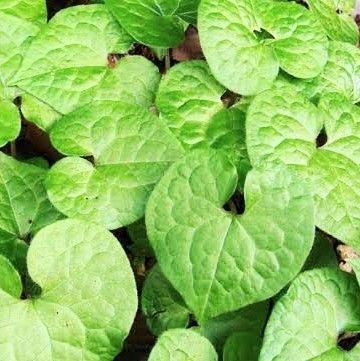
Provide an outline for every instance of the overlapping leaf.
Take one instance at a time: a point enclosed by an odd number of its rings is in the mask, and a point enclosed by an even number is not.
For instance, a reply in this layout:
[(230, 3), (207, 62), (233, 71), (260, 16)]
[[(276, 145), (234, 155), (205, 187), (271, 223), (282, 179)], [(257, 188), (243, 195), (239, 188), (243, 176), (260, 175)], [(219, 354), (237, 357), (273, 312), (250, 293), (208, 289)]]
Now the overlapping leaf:
[[(124, 103), (111, 101), (96, 101), (91, 104), (77, 110), (62, 118), (56, 123), (51, 132), (51, 140), (55, 147), (64, 154), (72, 156), (59, 161), (52, 168), (47, 179), (47, 188), (50, 200), (61, 212), (70, 217), (78, 217), (103, 224), (111, 230), (131, 223), (144, 216), (144, 209), (151, 191), (171, 163), (183, 155), (182, 148), (170, 131), (152, 113), (141, 107)], [(78, 156), (93, 156), (94, 164), (87, 160)]]
[(262, 340), (262, 334), (266, 320), (269, 306), (268, 302), (263, 302), (248, 306), (239, 310), (221, 315), (207, 321), (199, 328), (199, 332), (204, 336), (208, 338), (217, 350), (219, 354), (223, 354), (223, 361), (234, 361), (239, 360), (256, 361), (258, 357)]
[(357, 360), (351, 357), (352, 352), (348, 353), (337, 348), (337, 337), (345, 331), (360, 331), (360, 291), (355, 279), (350, 275), (334, 268), (324, 268), (305, 272), (294, 281), (286, 294), (275, 305), (266, 328), (264, 342), (259, 361), (283, 361), (293, 359), (299, 361), (320, 361)]
[[(282, 89), (266, 91), (256, 97), (250, 106), (247, 119), (247, 143), (250, 159), (253, 165), (265, 162), (275, 162), (280, 161), (287, 164), (299, 165), (311, 179), (313, 184), (316, 207), (316, 225), (324, 231), (356, 248), (360, 248), (360, 184), (358, 180), (360, 175), (360, 135), (359, 131), (360, 111), (358, 107), (353, 105), (344, 95), (334, 93), (328, 94), (321, 99), (318, 109), (303, 97), (288, 86), (286, 92)], [(316, 147), (316, 139), (324, 123), (328, 142), (319, 148)]]
[(283, 167), (253, 170), (249, 172), (245, 184), (245, 213), (241, 216), (225, 211), (222, 207), (235, 191), (238, 179), (236, 169), (221, 152), (207, 152), (199, 151), (190, 153), (171, 167), (154, 189), (147, 206), (146, 219), (148, 235), (162, 270), (173, 285), (182, 296), (200, 323), (210, 318), (265, 299), (275, 294), (291, 280), (300, 270), (312, 246), (314, 234), (313, 203), (310, 190), (300, 177)]
[(12, 282), (10, 287), (0, 283), (0, 359), (10, 361), (23, 361), (34, 360), (45, 361), (66, 360), (70, 361), (81, 360), (88, 361), (93, 360), (112, 361), (121, 348), (123, 341), (128, 334), (136, 313), (137, 303), (135, 282), (130, 265), (123, 250), (116, 239), (107, 231), (90, 223), (76, 220), (63, 220), (55, 223), (41, 230), (34, 238), (29, 249), (27, 261), (29, 273), (33, 279), (41, 288), (41, 295), (33, 299), (20, 300), (22, 290), (20, 278), (5, 259), (0, 258), (0, 271), (7, 280)]
[(310, 10), (314, 12), (324, 28), (329, 39), (347, 42), (357, 45), (359, 38), (359, 30), (352, 15), (357, 1), (351, 0), (307, 0)]
[(24, 54), (30, 42), (40, 29), (39, 27), (46, 22), (46, 4), (44, 0), (28, 1), (30, 0), (10, 0), (0, 2), (0, 21), (1, 25), (0, 34), (0, 45), (1, 43), (0, 55), (0, 146), (4, 145), (8, 142), (14, 140), (18, 135), (20, 131), (20, 115), (15, 106), (10, 102), (16, 97), (16, 90), (8, 87), (9, 81), (18, 69), (23, 59)]
[(360, 51), (357, 47), (350, 44), (336, 41), (331, 41), (329, 44), (329, 58), (327, 63), (322, 72), (316, 77), (312, 79), (306, 79), (282, 78), (280, 83), (285, 83), (285, 87), (289, 82), (307, 97), (313, 101), (317, 102), (321, 96), (328, 93), (337, 92), (346, 96), (354, 103), (358, 103), (360, 100)]
[(325, 32), (313, 13), (293, 2), (281, 2), (269, 0), (247, 0), (240, 3), (235, 0), (203, 0), (199, 8), (199, 27), (201, 44), (210, 67), (217, 80), (232, 91), (244, 95), (250, 95), (255, 94), (269, 87), (275, 79), (280, 68), (292, 75), (299, 78), (311, 78), (319, 75), (327, 60), (327, 49), (328, 43)]
[(65, 114), (80, 106), (102, 97), (104, 93), (119, 97), (117, 93), (119, 81), (117, 81), (117, 67), (113, 65), (108, 56), (115, 53), (126, 53), (132, 43), (132, 39), (116, 22), (102, 4), (71, 7), (57, 13), (35, 38), (31, 43), (19, 70), (10, 83), (19, 87), (23, 92), (28, 93), (44, 102), (58, 112)]
[(200, 60), (181, 63), (171, 68), (162, 80), (157, 95), (156, 104), (161, 116), (171, 130), (183, 145), (186, 150), (190, 150), (199, 148), (224, 150), (237, 167), (239, 172), (239, 183), (242, 187), (246, 174), (250, 167), (245, 144), (245, 110), (241, 103), (226, 109), (221, 99), (226, 90), (213, 77), (206, 62)]
[(49, 202), (44, 185), (45, 178), (47, 174), (47, 170), (40, 168), (36, 166), (20, 162), (0, 152), (0, 253), (7, 257), (23, 272), (25, 268), (25, 258), (27, 249), (27, 245), (25, 241), (40, 229), (46, 225), (50, 224), (59, 219), (60, 215)]
[(146, 318), (147, 324), (149, 328), (154, 335), (159, 336), (166, 330), (177, 328), (186, 328), (189, 322), (190, 312), (179, 294), (172, 286), (161, 271), (158, 265), (156, 265), (147, 276), (143, 287), (141, 304), (142, 306), (142, 311)]
[(200, 0), (164, 0), (160, 1), (152, 0), (125, 0), (121, 1), (113, 0), (105, 0), (105, 3), (115, 17), (126, 30), (130, 34), (139, 42), (154, 47), (167, 48), (177, 46), (184, 38), (184, 22), (192, 23), (196, 24), (197, 9)]
[(217, 361), (218, 359), (216, 352), (211, 344), (206, 338), (191, 330), (175, 329), (166, 332), (160, 337), (152, 351), (148, 360), (150, 361)]

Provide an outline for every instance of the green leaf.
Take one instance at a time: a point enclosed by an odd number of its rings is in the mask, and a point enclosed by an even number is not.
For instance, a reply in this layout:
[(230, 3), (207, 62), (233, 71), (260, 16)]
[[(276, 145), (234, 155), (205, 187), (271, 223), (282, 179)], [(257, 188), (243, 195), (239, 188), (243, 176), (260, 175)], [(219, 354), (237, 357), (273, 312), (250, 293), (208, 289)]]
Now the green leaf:
[(8, 0), (0, 2), (0, 12), (5, 13), (38, 25), (44, 25), (47, 21), (47, 9), (45, 0)]
[(216, 352), (211, 344), (206, 338), (191, 330), (175, 329), (163, 333), (157, 342), (150, 355), (149, 361), (217, 361), (218, 359)]
[(13, 15), (7, 13), (0, 10), (0, 24), (1, 22), (0, 37), (1, 50), (0, 55), (0, 85), (5, 88), (5, 92), (9, 81), (19, 68), (27, 48), (33, 38), (39, 31), (39, 27), (33, 23)]
[(253, 170), (248, 173), (244, 190), (246, 207), (244, 215), (235, 215), (226, 211), (222, 207), (235, 191), (238, 179), (236, 169), (221, 152), (201, 152), (190, 153), (173, 165), (157, 185), (149, 200), (146, 211), (146, 222), (149, 239), (156, 255), (162, 271), (180, 294), (201, 323), (210, 318), (271, 297), (290, 281), (300, 270), (312, 246), (314, 235), (313, 204), (311, 193), (306, 184), (297, 176), (283, 167)]
[(53, 360), (93, 360), (112, 361), (121, 348), (123, 341), (128, 334), (135, 316), (137, 305), (136, 288), (133, 274), (125, 253), (114, 236), (101, 227), (80, 220), (63, 220), (55, 223), (41, 230), (34, 238), (29, 248), (27, 263), (30, 276), (41, 288), (41, 295), (33, 299), (21, 300), (12, 296), (4, 289), (0, 289), (0, 355), (5, 360), (27, 361), (32, 360), (46, 361)]
[(226, 109), (221, 99), (226, 90), (214, 79), (206, 62), (201, 60), (180, 63), (170, 69), (161, 81), (156, 100), (156, 104), (161, 117), (182, 144), (187, 151), (196, 148), (212, 148), (226, 151), (229, 157), (237, 167), (239, 172), (239, 183), (242, 188), (247, 173), (250, 168), (245, 141), (245, 108), (240, 104)]
[(355, 274), (359, 284), (360, 286), (360, 259), (358, 258), (352, 258), (350, 259), (346, 259), (346, 262), (350, 263), (351, 266)]
[(0, 279), (0, 289), (2, 290), (11, 296), (15, 298), (20, 298), (22, 292), (22, 288), (21, 279), (18, 273), (14, 267), (8, 259), (1, 255), (0, 256), (0, 272), (2, 276)]
[(159, 336), (167, 330), (177, 328), (186, 328), (189, 322), (190, 311), (187, 308), (178, 292), (173, 287), (163, 274), (158, 265), (155, 265), (148, 275), (146, 279), (143, 287), (141, 299), (142, 311), (146, 318), (147, 325), (148, 327), (154, 335)]
[(21, 119), (20, 114), (18, 109), (12, 102), (5, 100), (0, 100), (0, 130), (1, 128), (0, 137), (0, 147), (17, 138), (18, 134), (20, 133), (21, 123)]
[(117, 53), (126, 53), (132, 43), (132, 39), (116, 22), (102, 4), (71, 7), (58, 12), (42, 30), (30, 44), (20, 68), (10, 84), (18, 86), (22, 91), (30, 94), (44, 102), (58, 112), (67, 113), (80, 106), (102, 97), (104, 93), (111, 94), (118, 99), (121, 94), (117, 94), (119, 81), (115, 81), (118, 67), (109, 62), (109, 55)]
[[(251, 334), (254, 339), (259, 342), (266, 321), (269, 308), (268, 302), (263, 302), (248, 306), (236, 311), (224, 314), (214, 318), (210, 319), (202, 324), (199, 329), (199, 333), (208, 338), (220, 354), (226, 346), (227, 340), (233, 335), (241, 335), (240, 338)], [(244, 360), (249, 361), (245, 357)]]
[(154, 254), (147, 236), (146, 228), (144, 219), (135, 222), (127, 226), (127, 231), (129, 236), (133, 243), (131, 247), (132, 251), (136, 256), (145, 257), (154, 257)]
[[(320, 101), (318, 109), (297, 92), (289, 88), (285, 93), (283, 89), (277, 89), (266, 91), (256, 96), (249, 108), (246, 125), (247, 133), (247, 143), (250, 160), (255, 165), (265, 162), (282, 162), (286, 164), (299, 165), (305, 174), (310, 177), (313, 184), (316, 210), (316, 224), (320, 229), (359, 250), (360, 228), (360, 144), (359, 140), (360, 136), (359, 127), (360, 111), (358, 107), (353, 105), (344, 95), (332, 93), (323, 96)], [(322, 127), (324, 121), (327, 140), (326, 145), (316, 149), (316, 139)]]
[(338, 92), (346, 96), (354, 103), (358, 103), (360, 100), (360, 51), (357, 47), (350, 44), (336, 41), (331, 41), (329, 44), (329, 58), (327, 63), (320, 75), (313, 79), (292, 79), (288, 81), (293, 84), (306, 96), (316, 102), (318, 101), (321, 96), (327, 93)]
[(345, 352), (342, 350), (338, 348), (334, 348), (327, 352), (319, 356), (312, 359), (310, 360), (313, 361), (358, 361), (360, 357), (360, 347), (358, 344), (357, 346), (349, 351)]
[(37, 125), (41, 129), (47, 131), (51, 129), (51, 128), (62, 115), (56, 111), (51, 107), (47, 104), (29, 94), (23, 94), (21, 100), (21, 110), (23, 115), (25, 119)]
[(315, 236), (313, 247), (309, 255), (303, 268), (303, 270), (308, 270), (316, 268), (327, 267), (337, 267), (338, 265), (337, 259), (332, 245), (328, 237), (323, 233), (317, 230)]
[[(175, 138), (162, 122), (150, 112), (138, 106), (112, 101), (94, 101), (94, 102), (65, 116), (56, 123), (51, 132), (51, 141), (56, 148), (64, 154), (73, 156), (61, 160), (54, 165), (50, 171), (47, 180), (47, 188), (50, 200), (61, 212), (70, 217), (81, 218), (103, 224), (110, 229), (115, 229), (136, 221), (144, 216), (144, 209), (151, 191), (171, 163), (182, 156), (183, 150)], [(74, 156), (92, 156), (94, 160), (94, 165), (87, 160)]]
[(278, 74), (280, 67), (291, 75), (301, 78), (311, 78), (317, 76), (323, 68), (327, 60), (327, 51), (328, 41), (321, 25), (313, 14), (303, 7), (292, 2), (260, 1), (246, 0), (242, 2), (240, 7), (236, 0), (203, 0), (199, 8), (199, 28), (201, 44), (212, 72), (219, 82), (234, 92), (244, 95), (252, 95), (270, 87)]
[(196, 24), (197, 9), (200, 0), (160, 0), (162, 1), (148, 0), (143, 1), (137, 0), (125, 0), (121, 1), (113, 0), (105, 0), (105, 3), (115, 17), (128, 33), (139, 42), (152, 47), (170, 48), (176, 46), (182, 42), (184, 38), (184, 22), (192, 23)]
[(285, 360), (308, 361), (323, 354), (337, 347), (337, 337), (345, 331), (360, 331), (360, 291), (354, 277), (335, 268), (323, 268), (305, 272), (294, 281), (286, 294), (275, 305), (265, 331), (264, 341), (259, 361)]
[(25, 259), (27, 248), (26, 241), (40, 229), (45, 226), (54, 222), (62, 216), (53, 208), (47, 197), (44, 182), (47, 171), (36, 166), (20, 162), (0, 152), (0, 253), (9, 258), (22, 273), (25, 267)]
[(248, 332), (237, 332), (231, 335), (227, 340), (224, 347), (223, 357), (223, 361), (237, 361), (241, 360), (252, 361), (258, 361), (258, 359), (261, 347), (261, 343), (262, 339), (258, 332), (246, 331)]
[(356, 5), (356, 1), (352, 0), (307, 0), (310, 10), (314, 13), (321, 23), (328, 37), (333, 40), (348, 42), (357, 45), (359, 38), (359, 30), (357, 25), (353, 18), (352, 14)]
[(161, 81), (156, 99), (156, 105), (161, 116), (167, 124), (170, 129), (182, 143), (185, 147), (190, 148), (204, 140), (206, 131), (210, 120), (214, 114), (224, 108), (221, 97), (225, 92), (225, 88), (214, 79), (206, 62), (202, 60), (195, 60), (177, 64), (168, 71)]

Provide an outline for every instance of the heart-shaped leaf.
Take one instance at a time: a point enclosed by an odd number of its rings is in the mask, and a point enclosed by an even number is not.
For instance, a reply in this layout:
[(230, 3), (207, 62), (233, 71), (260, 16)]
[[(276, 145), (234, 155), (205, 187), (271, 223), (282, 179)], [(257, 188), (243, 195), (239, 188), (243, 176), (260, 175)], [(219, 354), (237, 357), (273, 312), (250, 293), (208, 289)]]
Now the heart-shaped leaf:
[(25, 259), (27, 248), (26, 241), (40, 229), (45, 226), (52, 223), (61, 217), (48, 200), (44, 185), (44, 181), (48, 171), (36, 166), (20, 162), (0, 152), (0, 254), (4, 254), (8, 258), (23, 272), (25, 268)]
[(305, 8), (293, 2), (284, 2), (264, 0), (246, 0), (240, 4), (235, 0), (202, 0), (199, 9), (199, 28), (201, 44), (210, 67), (217, 80), (232, 91), (244, 95), (253, 95), (269, 87), (275, 79), (280, 67), (291, 75), (301, 78), (311, 78), (319, 74), (327, 61), (327, 50), (328, 42), (324, 31), (316, 16)]
[(184, 40), (184, 22), (192, 23), (196, 23), (197, 11), (199, 0), (163, 0), (159, 2), (155, 0), (125, 0), (121, 1), (113, 0), (105, 0), (105, 3), (115, 17), (129, 34), (135, 38), (139, 42), (152, 47), (168, 48), (176, 46)]
[(359, 38), (359, 29), (353, 17), (353, 12), (357, 1), (351, 0), (306, 0), (307, 4), (309, 5), (310, 9), (314, 13), (321, 23), (329, 38), (333, 40), (348, 42), (357, 45)]
[[(360, 109), (352, 104), (344, 95), (334, 93), (328, 94), (321, 99), (319, 104), (318, 109), (293, 89), (288, 88), (286, 92), (280, 89), (266, 91), (256, 96), (249, 108), (246, 125), (248, 150), (251, 162), (254, 165), (264, 162), (278, 162), (299, 165), (312, 180), (315, 195), (316, 211), (316, 224), (319, 228), (346, 243), (360, 250), (360, 166)], [(327, 137), (326, 145), (316, 148), (316, 140), (321, 130), (323, 120)]]
[[(288, 291), (275, 305), (265, 331), (264, 341), (259, 361), (283, 361), (292, 359), (298, 361), (320, 360), (325, 361), (352, 360), (346, 358), (346, 352), (337, 349), (337, 337), (345, 331), (360, 331), (360, 290), (354, 277), (335, 268), (323, 268), (305, 272), (293, 282)], [(329, 352), (327, 357), (321, 356)], [(335, 355), (341, 358), (332, 357)]]
[(189, 322), (190, 312), (187, 308), (178, 292), (175, 290), (160, 270), (160, 268), (157, 264), (150, 272), (145, 280), (142, 292), (141, 301), (142, 311), (146, 318), (147, 324), (152, 333), (157, 336), (161, 335), (166, 330), (177, 328), (186, 328)]
[(191, 330), (175, 329), (163, 333), (157, 342), (150, 355), (149, 361), (218, 361), (218, 357), (215, 350), (211, 344), (206, 338)]
[[(30, 245), (27, 260), (28, 270), (31, 277), (41, 288), (41, 295), (32, 299), (23, 300), (19, 298), (19, 286), (20, 278), (16, 277), (14, 269), (10, 269), (5, 273), (8, 280), (10, 275), (15, 283), (9, 294), (9, 288), (0, 288), (0, 354), (2, 359), (22, 361), (35, 360), (43, 361), (56, 360), (93, 360), (112, 361), (121, 348), (123, 341), (128, 334), (136, 313), (137, 303), (135, 282), (129, 262), (118, 241), (106, 230), (90, 223), (77, 220), (64, 220), (55, 223), (41, 230), (35, 237)], [(9, 265), (0, 257), (0, 268), (2, 272)]]
[(10, 84), (18, 86), (24, 93), (29, 93), (47, 104), (62, 114), (68, 113), (74, 109), (101, 97), (104, 92), (116, 94), (117, 90), (116, 71), (117, 67), (113, 62), (112, 54), (127, 52), (132, 43), (132, 39), (117, 23), (112, 17), (103, 4), (71, 7), (57, 13), (35, 38), (30, 45), (19, 70), (12, 80)]
[(225, 211), (222, 207), (235, 191), (238, 179), (236, 169), (221, 152), (208, 152), (200, 151), (190, 153), (171, 167), (155, 188), (148, 202), (146, 213), (146, 222), (149, 238), (162, 270), (196, 316), (200, 323), (210, 318), (271, 297), (289, 282), (300, 270), (312, 246), (314, 235), (313, 204), (311, 192), (305, 183), (292, 172), (283, 167), (253, 170), (249, 172), (245, 182), (245, 213), (241, 216)]
[(51, 140), (55, 147), (64, 154), (74, 156), (93, 156), (94, 164), (82, 158), (76, 157), (68, 157), (55, 164), (50, 171), (47, 180), (47, 188), (50, 200), (61, 212), (70, 217), (78, 217), (98, 223), (103, 223), (108, 229), (114, 229), (131, 223), (144, 216), (144, 208), (150, 193), (155, 185), (172, 162), (182, 156), (183, 150), (175, 138), (162, 122), (151, 113), (144, 108), (119, 102), (107, 101), (96, 101), (91, 104), (77, 110), (62, 118), (56, 123), (51, 132)]

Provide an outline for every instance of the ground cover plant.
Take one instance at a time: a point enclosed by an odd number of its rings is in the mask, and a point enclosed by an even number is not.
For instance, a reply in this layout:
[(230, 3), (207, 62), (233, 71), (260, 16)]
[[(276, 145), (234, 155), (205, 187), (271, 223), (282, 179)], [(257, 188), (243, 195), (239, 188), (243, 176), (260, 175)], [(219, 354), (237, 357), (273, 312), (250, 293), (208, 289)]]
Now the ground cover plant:
[(90, 1), (0, 0), (0, 361), (289, 361), (360, 361), (360, 143), (360, 59), (357, 5), (353, 0), (334, 1), (222, 0), (106, 0)]

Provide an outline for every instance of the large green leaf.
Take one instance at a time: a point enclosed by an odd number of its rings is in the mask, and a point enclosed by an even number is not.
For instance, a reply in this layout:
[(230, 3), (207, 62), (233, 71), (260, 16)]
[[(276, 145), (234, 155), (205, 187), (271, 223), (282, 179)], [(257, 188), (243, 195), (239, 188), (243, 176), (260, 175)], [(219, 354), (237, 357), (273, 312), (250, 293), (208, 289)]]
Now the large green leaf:
[[(158, 68), (152, 63), (142, 56), (128, 56), (121, 58), (114, 69), (110, 70), (102, 81), (93, 89), (80, 94), (80, 98), (74, 107), (79, 107), (84, 104), (98, 100), (116, 100), (149, 108), (153, 105), (160, 78)], [(22, 98), (22, 112), (27, 119), (46, 131), (50, 130), (61, 116), (61, 114), (55, 110), (45, 102), (29, 94), (25, 94)]]
[[(52, 203), (63, 213), (70, 217), (78, 217), (98, 223), (103, 223), (108, 229), (114, 229), (131, 223), (143, 217), (145, 205), (152, 190), (170, 164), (181, 156), (183, 152), (182, 148), (170, 131), (149, 111), (141, 107), (124, 103), (111, 101), (96, 101), (91, 104), (77, 110), (59, 120), (51, 130), (51, 141), (57, 149), (64, 154), (72, 156), (61, 160), (54, 165), (50, 171), (47, 180), (47, 190)], [(78, 156), (93, 156), (94, 164), (87, 160)]]
[(284, 167), (273, 167), (273, 169), (259, 169), (250, 171), (246, 179), (244, 192), (246, 206), (244, 215), (236, 215), (226, 211), (222, 207), (235, 191), (238, 179), (236, 169), (221, 152), (196, 151), (189, 154), (172, 166), (156, 186), (147, 205), (146, 220), (148, 235), (162, 270), (166, 276), (181, 295), (200, 323), (210, 318), (271, 297), (289, 282), (300, 270), (312, 246), (314, 235), (313, 203), (310, 190), (300, 178)]
[(302, 361), (315, 360), (330, 361), (347, 360), (345, 351), (343, 358), (324, 357), (320, 356), (328, 352), (334, 355), (341, 356), (340, 350), (336, 350), (338, 336), (345, 331), (360, 331), (360, 291), (354, 277), (335, 268), (323, 268), (305, 272), (294, 281), (286, 294), (275, 305), (266, 328), (263, 346), (259, 361), (286, 361), (291, 360)]
[[(25, 361), (34, 360), (43, 361), (78, 360), (91, 361), (95, 360), (112, 361), (121, 348), (123, 341), (128, 334), (136, 313), (137, 303), (135, 280), (129, 263), (123, 250), (115, 237), (101, 227), (77, 220), (63, 220), (55, 223), (41, 230), (34, 238), (29, 248), (27, 261), (29, 273), (34, 281), (41, 287), (41, 294), (36, 298), (21, 300), (18, 292), (10, 294), (8, 289), (1, 287), (0, 295), (0, 359), (10, 361)], [(0, 270), (4, 270), (4, 261), (0, 257)], [(16, 279), (13, 287), (19, 287), (19, 279)], [(14, 268), (6, 273), (14, 275)]]
[(18, 109), (11, 101), (5, 100), (0, 100), (0, 147), (4, 146), (8, 142), (16, 139), (20, 131), (21, 125), (21, 121), (20, 114)]
[(305, 0), (309, 5), (311, 11), (313, 11), (321, 23), (330, 39), (352, 43), (352, 44), (357, 45), (359, 38), (359, 29), (353, 17), (353, 12), (356, 5), (356, 0)]
[(161, 335), (165, 331), (169, 329), (180, 328), (186, 328), (189, 322), (190, 312), (187, 308), (178, 292), (173, 287), (163, 274), (157, 264), (149, 273), (145, 281), (142, 292), (141, 301), (142, 311), (146, 318), (147, 324), (152, 333), (157, 336)]
[(206, 338), (191, 330), (175, 329), (164, 332), (157, 342), (150, 355), (149, 361), (217, 361), (218, 359), (216, 352), (211, 344)]
[[(285, 90), (281, 89), (268, 90), (256, 96), (249, 108), (246, 127), (247, 133), (247, 143), (250, 159), (253, 165), (259, 164), (263, 162), (276, 162), (280, 161), (286, 164), (298, 165), (312, 180), (315, 195), (316, 213), (316, 224), (319, 228), (346, 243), (360, 250), (360, 166), (360, 109), (352, 104), (343, 94), (329, 93), (321, 98), (318, 109), (297, 92), (289, 87)], [(327, 137), (326, 144), (316, 149), (316, 139), (323, 125), (324, 124)]]
[(132, 39), (116, 22), (102, 4), (92, 5), (71, 7), (58, 12), (33, 40), (28, 48), (20, 69), (12, 80), (10, 84), (18, 86), (24, 92), (29, 93), (47, 104), (60, 113), (67, 113), (80, 106), (102, 97), (104, 92), (113, 94), (118, 100), (121, 95), (116, 93), (118, 84), (116, 73), (118, 67), (109, 62), (109, 55), (116, 53), (126, 53), (132, 43)]
[(275, 79), (280, 67), (291, 75), (301, 78), (311, 78), (319, 74), (327, 61), (327, 50), (328, 42), (324, 30), (313, 14), (303, 7), (293, 2), (281, 2), (269, 0), (245, 0), (240, 3), (235, 0), (203, 0), (199, 8), (199, 27), (201, 44), (210, 67), (217, 80), (232, 91), (245, 95), (255, 94), (269, 87)]
[(22, 271), (24, 271), (25, 265), (25, 258), (27, 246), (25, 242), (40, 229), (45, 226), (52, 223), (61, 217), (61, 216), (52, 206), (47, 197), (44, 185), (44, 181), (47, 174), (47, 170), (28, 164), (20, 162), (0, 152), (0, 253), (7, 257)]
[(152, 47), (168, 48), (173, 47), (181, 43), (184, 38), (184, 22), (196, 23), (197, 11), (199, 0), (163, 0), (159, 1), (153, 0), (125, 0), (121, 1), (113, 0), (105, 0), (105, 3), (115, 17), (126, 30), (130, 34), (139, 42)]

